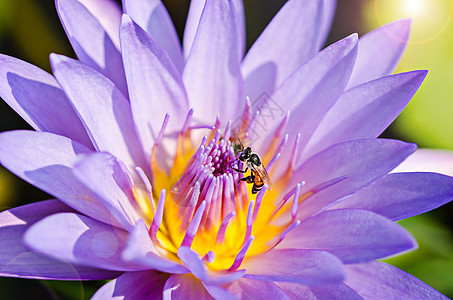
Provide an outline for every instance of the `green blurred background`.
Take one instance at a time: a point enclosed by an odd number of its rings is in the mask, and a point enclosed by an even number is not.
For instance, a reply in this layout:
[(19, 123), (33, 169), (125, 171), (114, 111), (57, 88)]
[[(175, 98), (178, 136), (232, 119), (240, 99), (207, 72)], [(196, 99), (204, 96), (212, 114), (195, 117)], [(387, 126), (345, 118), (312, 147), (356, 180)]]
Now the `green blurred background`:
[[(397, 72), (419, 69), (428, 69), (429, 73), (424, 83), (411, 102), (398, 119), (382, 136), (418, 143), (421, 147), (453, 149), (453, 21), (453, 0), (338, 0), (336, 15), (327, 43), (334, 42), (356, 31), (361, 35), (381, 25), (394, 20), (409, 17), (413, 19), (412, 34), (405, 54), (398, 67)], [(56, 14), (53, 0), (0, 0), (0, 52), (28, 61), (50, 72), (48, 54), (53, 52), (75, 57)], [(410, 253), (386, 260), (423, 280), (451, 298), (453, 297), (453, 241), (452, 236), (453, 222), (451, 216), (453, 205), (449, 204), (440, 209), (399, 222), (413, 233), (419, 243), (419, 249)], [(57, 299), (87, 299), (105, 282), (66, 282), (30, 280), (10, 278), (0, 278), (0, 299), (19, 299), (27, 297)], [(49, 198), (49, 196), (24, 182), (0, 167), (0, 211), (16, 206)], [(248, 48), (286, 0), (244, 0), (247, 26), (247, 42)], [(190, 0), (163, 0), (177, 28), (181, 37)], [(0, 131), (31, 128), (2, 101), (0, 101)]]

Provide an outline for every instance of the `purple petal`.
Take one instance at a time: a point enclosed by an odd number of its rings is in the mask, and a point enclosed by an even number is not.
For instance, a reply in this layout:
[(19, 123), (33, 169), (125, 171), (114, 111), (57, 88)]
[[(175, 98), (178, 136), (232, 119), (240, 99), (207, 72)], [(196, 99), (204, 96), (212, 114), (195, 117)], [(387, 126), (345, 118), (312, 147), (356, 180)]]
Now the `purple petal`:
[[(341, 143), (332, 146), (313, 156), (295, 170), (288, 186), (294, 186), (303, 179), (307, 183), (301, 188), (301, 193), (313, 194), (300, 204), (298, 218), (304, 218), (312, 215), (332, 205), (337, 201), (344, 197), (353, 193), (369, 185), (384, 176), (399, 164), (408, 156), (415, 151), (416, 145), (395, 140), (385, 139), (364, 139)], [(330, 182), (336, 182), (335, 184), (322, 187)]]
[(352, 289), (343, 283), (336, 286), (311, 286), (310, 289), (316, 298), (317, 299), (338, 299), (359, 300), (363, 299)]
[(201, 16), (203, 11), (206, 4), (206, 0), (194, 0), (189, 2), (190, 4), (187, 18), (184, 30), (183, 43), (183, 47), (184, 57), (186, 58), (189, 56), (193, 43), (200, 21)]
[(237, 23), (237, 27), (239, 39), (239, 43), (241, 44), (240, 51), (241, 49), (241, 58), (243, 58), (246, 46), (246, 27), (245, 16), (244, 5), (243, 0), (233, 0), (233, 2), (235, 10)]
[(67, 35), (76, 54), (80, 61), (111, 79), (124, 95), (128, 94), (122, 61), (120, 51), (116, 47), (105, 30), (99, 22), (89, 11), (85, 6), (76, 0), (56, 0), (57, 10)]
[(73, 211), (68, 207), (58, 200), (54, 199), (30, 204), (14, 208), (0, 213), (0, 276), (40, 279), (61, 280), (97, 280), (115, 278), (120, 273), (78, 266), (72, 266), (71, 264), (51, 259), (26, 248), (22, 241), (24, 232), (34, 223), (40, 219), (55, 213)]
[(155, 42), (136, 24), (126, 15), (124, 15), (120, 36), (122, 43), (122, 48), (127, 80), (130, 91), (130, 95), (133, 117), (144, 149), (145, 149), (147, 157), (151, 157), (151, 151), (166, 114), (170, 113), (170, 119), (166, 132), (173, 133), (181, 128), (188, 111), (188, 101), (180, 75), (170, 58), (163, 48)]
[[(354, 63), (357, 51), (357, 35), (353, 34), (329, 46), (299, 68), (289, 77), (285, 81), (272, 96), (274, 99), (282, 102), (278, 104), (285, 106), (285, 109), (290, 110), (298, 107), (305, 101), (311, 100), (319, 92), (328, 87), (340, 90), (328, 95), (338, 97), (343, 91), (345, 83), (348, 79)], [(346, 73), (339, 75), (336, 73)]]
[(168, 277), (168, 274), (152, 271), (141, 271), (137, 272), (127, 272), (104, 285), (93, 295), (92, 300), (119, 299), (162, 299), (162, 294), (164, 285)]
[(304, 300), (308, 299), (312, 300), (319, 299), (339, 299), (358, 300), (362, 299), (355, 291), (343, 283), (338, 284), (334, 285), (310, 286), (304, 286), (299, 284), (283, 282), (277, 282), (276, 284), (292, 299)]
[(351, 88), (358, 85), (377, 78), (391, 74), (397, 65), (405, 49), (409, 36), (411, 21), (410, 19), (404, 19), (387, 24), (376, 29), (363, 36), (359, 41), (359, 49), (356, 63), (347, 88)]
[[(206, 0), (194, 0), (190, 1), (190, 5), (187, 19), (184, 32), (184, 36), (183, 40), (184, 44), (184, 57), (188, 57), (190, 53), (198, 27), (200, 23), (200, 19), (203, 11), (206, 4)], [(242, 43), (241, 50), (241, 59), (245, 48), (246, 33), (245, 22), (245, 16), (244, 9), (243, 0), (232, 0), (235, 10), (238, 34), (239, 37), (238, 42)]]
[(226, 121), (236, 119), (243, 106), (242, 89), (242, 80), (240, 72), (240, 63), (241, 59), (240, 44), (238, 40), (235, 10), (232, 0), (207, 0), (193, 44), (183, 72), (183, 80), (186, 87), (190, 105), (195, 108), (195, 117), (206, 122), (214, 122), (215, 115), (219, 115), (226, 125)]
[(20, 60), (4, 55), (0, 55), (0, 97), (37, 131), (46, 131), (68, 137), (89, 147), (92, 147), (91, 143), (85, 130), (77, 115), (69, 103), (65, 95), (54, 78), (46, 72), (32, 65)]
[(139, 220), (135, 226), (129, 237), (126, 248), (124, 251), (122, 256), (124, 260), (143, 265), (149, 268), (169, 273), (188, 273), (189, 271), (183, 266), (177, 262), (161, 256), (159, 251), (156, 246), (151, 240), (146, 226), (143, 220)]
[(311, 250), (288, 249), (282, 250), (273, 250), (261, 255), (252, 257), (248, 259), (243, 263), (242, 267), (246, 269), (247, 273), (244, 277), (249, 279), (253, 279), (265, 281), (280, 281), (298, 283), (307, 285), (328, 284), (341, 282), (344, 278), (343, 264), (338, 258), (326, 252)]
[(202, 300), (207, 299), (211, 300), (212, 298), (199, 280), (190, 274), (185, 275), (177, 274), (173, 274), (166, 282), (164, 286), (163, 293), (163, 300), (169, 300), (173, 299)]
[[(288, 147), (284, 148), (279, 163), (275, 167), (273, 176), (277, 178), (288, 169), (288, 164), (291, 159), (291, 148), (298, 133), (302, 133), (300, 145), (304, 146), (319, 123), (341, 94), (347, 82), (354, 63), (357, 49), (357, 35), (354, 34), (330, 46), (318, 54), (312, 59), (301, 67), (286, 80), (271, 97), (269, 104), (261, 109), (261, 117), (258, 121), (266, 126), (261, 128), (264, 132), (254, 147), (258, 149), (266, 149), (271, 142), (275, 131), (281, 122), (283, 115), (277, 116), (276, 112), (269, 111), (275, 107), (280, 107), (281, 112), (292, 111), (284, 133), (289, 133)], [(304, 150), (301, 146), (300, 151)]]
[(24, 236), (24, 243), (29, 247), (48, 256), (80, 265), (118, 271), (141, 270), (146, 269), (142, 266), (126, 262), (121, 259), (121, 254), (126, 244), (128, 233), (123, 230), (75, 213), (58, 213), (45, 218), (31, 226), (26, 232)]
[(308, 286), (302, 285), (297, 283), (285, 282), (276, 282), (275, 284), (281, 289), (288, 295), (290, 299), (299, 300), (315, 300), (317, 299)]
[(265, 92), (269, 94), (273, 92), (275, 88), (281, 85), (284, 80), (317, 53), (320, 47), (320, 32), (323, 15), (323, 1), (311, 0), (301, 0), (299, 1), (288, 1), (271, 21), (252, 46), (248, 52), (242, 63), (241, 69), (245, 80), (245, 96), (249, 96), (252, 101)]
[(415, 71), (411, 72), (398, 74), (378, 79), (349, 90), (342, 95), (326, 115), (314, 133), (307, 146), (308, 153), (305, 156), (305, 158), (331, 145), (344, 141), (365, 138), (376, 138), (388, 127), (401, 112), (418, 89), (427, 74), (427, 71)]
[(115, 157), (107, 153), (94, 153), (85, 155), (78, 160), (74, 167), (74, 174), (80, 181), (102, 200), (104, 204), (111, 213), (126, 230), (131, 231), (136, 223), (140, 218), (138, 212), (139, 208), (134, 197), (133, 190), (133, 184), (127, 171)]
[(177, 254), (183, 264), (190, 270), (193, 275), (202, 281), (206, 284), (211, 285), (222, 285), (230, 283), (244, 276), (246, 270), (240, 270), (226, 273), (222, 272), (216, 272), (208, 270), (207, 269), (197, 253), (188, 247), (179, 247)]
[(50, 57), (55, 76), (69, 98), (74, 108), (80, 117), (97, 151), (108, 151), (125, 162), (132, 170), (136, 166), (146, 166), (145, 159), (136, 133), (129, 102), (111, 81), (98, 72), (76, 60), (59, 55), (53, 54)]
[(345, 283), (357, 292), (361, 296), (366, 299), (370, 298), (377, 299), (388, 299), (391, 294), (391, 299), (449, 299), (417, 278), (393, 266), (380, 262), (369, 262), (371, 263), (352, 265), (347, 266), (347, 278)]
[(85, 147), (67, 138), (49, 133), (26, 131), (11, 131), (0, 134), (0, 162), (4, 167), (31, 184), (54, 196), (69, 206), (80, 212), (98, 220), (116, 226), (120, 226), (103, 204), (101, 200), (87, 189), (83, 184), (78, 181), (72, 173), (72, 167), (78, 155), (92, 152)]
[(344, 209), (334, 210), (326, 211), (305, 220), (297, 227), (287, 235), (283, 241), (278, 247), (283, 248), (314, 249), (322, 251), (327, 251), (337, 256), (345, 263), (352, 263), (363, 262), (381, 258), (412, 249), (417, 246), (415, 241), (408, 231), (399, 225), (381, 216), (365, 210)]
[(451, 176), (453, 176), (453, 152), (444, 150), (434, 149), (417, 149), (415, 153), (410, 156), (401, 164), (392, 171), (395, 172), (416, 172), (418, 171), (439, 173)]
[(119, 33), (122, 11), (118, 3), (112, 0), (77, 0), (85, 6), (88, 10), (99, 22), (105, 30), (111, 39), (114, 44), (118, 49), (120, 48)]
[(337, 5), (337, 0), (323, 0), (323, 15), (321, 27), (320, 32), (320, 46), (323, 47), (322, 43), (324, 43), (327, 38), (329, 33), (334, 19), (336, 7)]
[(228, 287), (228, 291), (240, 299), (290, 299), (288, 295), (274, 283), (269, 281), (264, 281), (241, 278), (233, 283)]
[(147, 0), (143, 1), (129, 0), (123, 0), (124, 12), (128, 14), (134, 21), (148, 33), (152, 40), (159, 44), (168, 54), (171, 58), (174, 64), (179, 71), (182, 71), (184, 62), (181, 45), (172, 21), (166, 9), (161, 0)]
[(64, 90), (81, 119), (97, 151), (107, 151), (124, 161), (132, 170), (138, 165), (143, 167), (147, 166), (134, 125), (129, 101), (123, 95), (110, 80), (91, 68), (75, 60), (59, 55), (52, 54), (50, 57), (53, 70), (58, 81)]
[(178, 250), (177, 254), (179, 258), (180, 258), (182, 262), (191, 272), (194, 276), (201, 280), (205, 279), (206, 273), (206, 269), (205, 271), (204, 266), (201, 261), (197, 255), (191, 248), (187, 247), (180, 247)]
[(453, 178), (435, 173), (396, 173), (390, 174), (379, 180), (370, 186), (347, 198), (332, 208), (356, 208), (369, 210), (382, 215), (392, 220), (397, 221), (432, 210), (453, 200)]
[(233, 300), (237, 299), (233, 294), (229, 292), (224, 288), (218, 285), (212, 284), (213, 285), (209, 285), (203, 282), (203, 285), (209, 294), (217, 300)]

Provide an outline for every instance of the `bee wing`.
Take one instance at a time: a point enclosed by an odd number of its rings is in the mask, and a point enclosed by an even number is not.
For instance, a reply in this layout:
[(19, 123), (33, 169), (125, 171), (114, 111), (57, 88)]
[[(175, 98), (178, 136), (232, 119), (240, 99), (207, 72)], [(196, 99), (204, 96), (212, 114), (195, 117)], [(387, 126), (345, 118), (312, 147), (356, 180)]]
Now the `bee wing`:
[(259, 166), (254, 168), (255, 171), (265, 184), (267, 184), (270, 191), (272, 188), (272, 183), (270, 178), (264, 165), (262, 164)]

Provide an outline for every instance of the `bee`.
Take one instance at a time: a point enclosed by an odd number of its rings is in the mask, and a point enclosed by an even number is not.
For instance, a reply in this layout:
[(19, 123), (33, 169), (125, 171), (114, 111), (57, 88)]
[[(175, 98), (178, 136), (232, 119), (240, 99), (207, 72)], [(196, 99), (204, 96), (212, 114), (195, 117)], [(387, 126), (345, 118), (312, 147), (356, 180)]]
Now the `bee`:
[(259, 192), (266, 183), (271, 190), (272, 186), (271, 180), (258, 154), (252, 152), (251, 148), (249, 147), (244, 148), (241, 141), (238, 139), (240, 143), (240, 150), (237, 157), (239, 160), (246, 164), (246, 170), (240, 170), (236, 168), (231, 168), (235, 171), (241, 173), (246, 173), (249, 168), (251, 171), (251, 175), (240, 179), (239, 181), (244, 181), (247, 183), (253, 183), (252, 194), (255, 194)]

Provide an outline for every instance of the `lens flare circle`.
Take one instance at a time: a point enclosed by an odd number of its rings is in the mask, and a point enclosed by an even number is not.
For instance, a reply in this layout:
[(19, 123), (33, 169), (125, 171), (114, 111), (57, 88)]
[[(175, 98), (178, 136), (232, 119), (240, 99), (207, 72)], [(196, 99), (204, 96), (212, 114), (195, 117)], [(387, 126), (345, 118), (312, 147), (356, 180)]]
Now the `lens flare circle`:
[[(430, 0), (408, 0), (392, 1), (388, 3), (384, 0), (374, 0), (374, 5), (373, 10), (378, 22), (379, 26), (386, 24), (384, 15), (392, 14), (392, 19), (399, 18), (409, 18), (413, 20), (413, 31), (412, 38), (408, 41), (399, 40), (401, 39), (388, 30), (387, 34), (393, 38), (409, 44), (421, 44), (426, 43), (436, 38), (444, 32), (451, 23), (453, 12), (453, 0), (447, 0), (443, 1), (439, 0), (434, 1)], [(423, 32), (428, 32), (427, 34), (423, 33), (427, 38), (414, 38), (413, 36), (419, 35)]]

